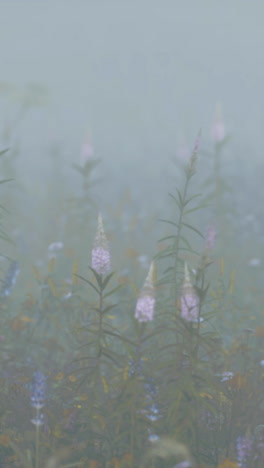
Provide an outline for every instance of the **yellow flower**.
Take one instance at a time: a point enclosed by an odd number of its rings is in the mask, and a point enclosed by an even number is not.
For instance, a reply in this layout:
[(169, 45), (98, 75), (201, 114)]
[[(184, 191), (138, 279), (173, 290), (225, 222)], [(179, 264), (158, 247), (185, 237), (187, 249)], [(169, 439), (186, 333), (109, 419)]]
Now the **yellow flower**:
[(64, 378), (64, 374), (61, 372), (59, 372), (59, 374), (58, 372), (54, 378), (56, 381), (60, 381)]
[(71, 382), (75, 382), (77, 380), (75, 376), (73, 375), (69, 375), (68, 378)]
[(225, 459), (223, 463), (219, 464), (217, 468), (239, 468), (237, 463), (230, 460), (231, 459)]

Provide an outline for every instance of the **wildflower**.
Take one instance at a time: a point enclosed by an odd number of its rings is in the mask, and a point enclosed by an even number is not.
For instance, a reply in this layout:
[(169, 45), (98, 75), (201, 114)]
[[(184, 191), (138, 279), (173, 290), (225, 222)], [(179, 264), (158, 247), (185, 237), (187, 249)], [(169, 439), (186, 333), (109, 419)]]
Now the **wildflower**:
[(49, 245), (48, 250), (48, 256), (49, 260), (56, 258), (57, 254), (57, 252), (61, 250), (64, 246), (63, 242), (57, 241), (59, 242), (54, 242)]
[(254, 432), (255, 438), (255, 445), (254, 456), (253, 461), (258, 460), (259, 463), (262, 462), (262, 466), (264, 466), (264, 426), (262, 425), (260, 425), (256, 427)]
[(156, 442), (161, 438), (157, 435), (152, 433), (150, 432), (152, 431), (148, 430), (149, 435), (148, 440), (151, 442)]
[(238, 437), (236, 445), (237, 449), (237, 459), (239, 468), (247, 468), (248, 465), (247, 462), (251, 454), (252, 448), (253, 442), (252, 444), (252, 439), (249, 437)]
[(41, 410), (44, 406), (46, 397), (46, 378), (44, 374), (40, 371), (36, 371), (33, 375), (33, 379), (31, 391), (31, 405), (36, 409), (36, 413), (35, 417), (31, 421), (34, 425), (39, 426), (43, 424), (43, 421), (44, 417), (42, 413), (40, 413), (40, 408)]
[(0, 296), (5, 297), (10, 295), (11, 291), (15, 284), (20, 270), (18, 264), (18, 262), (12, 260), (5, 276), (2, 281), (2, 285), (0, 293)]
[(51, 252), (58, 250), (61, 250), (63, 248), (64, 244), (62, 242), (58, 241), (58, 242), (51, 243), (48, 248), (48, 251)]
[(222, 375), (221, 382), (227, 381), (233, 378), (234, 377), (234, 373), (232, 372), (230, 372), (226, 371), (228, 372), (223, 372)]
[(105, 274), (109, 272), (111, 268), (110, 261), (110, 254), (109, 250), (108, 243), (104, 230), (102, 217), (99, 212), (98, 219), (98, 223), (96, 237), (95, 236), (94, 246), (92, 250), (92, 267), (97, 273), (101, 275)]
[(185, 272), (184, 281), (182, 289), (181, 302), (181, 317), (190, 322), (195, 322), (199, 321), (199, 299), (192, 286), (189, 274), (187, 263), (185, 263)]
[(216, 111), (215, 118), (213, 123), (211, 132), (213, 141), (217, 144), (221, 143), (225, 138), (226, 136), (226, 131), (224, 122), (222, 118), (222, 114), (221, 107), (219, 104), (216, 109)]
[(191, 464), (189, 461), (185, 461), (178, 463), (173, 467), (176, 468), (191, 468), (192, 465)]
[(153, 320), (154, 311), (155, 303), (154, 276), (155, 266), (154, 262), (151, 262), (150, 268), (144, 284), (136, 304), (135, 314), (135, 318), (140, 322), (147, 322)]
[(207, 228), (205, 242), (205, 249), (207, 250), (211, 250), (214, 248), (215, 244), (216, 236), (216, 232), (215, 228), (213, 224), (210, 224)]
[(137, 257), (137, 260), (142, 268), (147, 268), (149, 260), (148, 261), (148, 256), (146, 255), (141, 255)]
[(141, 375), (142, 374), (143, 364), (142, 359), (138, 360), (140, 361), (135, 361), (134, 359), (130, 359), (129, 361), (128, 368), (128, 374), (130, 377), (136, 374), (139, 375), (139, 374)]
[(80, 158), (80, 162), (82, 166), (85, 166), (89, 160), (93, 157), (94, 151), (93, 145), (89, 139), (88, 139), (82, 144)]

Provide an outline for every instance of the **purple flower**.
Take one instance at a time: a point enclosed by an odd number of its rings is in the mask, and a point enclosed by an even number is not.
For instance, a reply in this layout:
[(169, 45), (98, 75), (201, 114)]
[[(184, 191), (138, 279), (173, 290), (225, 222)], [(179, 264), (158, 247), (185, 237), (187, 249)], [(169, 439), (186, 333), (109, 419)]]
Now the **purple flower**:
[(155, 302), (155, 298), (150, 296), (146, 296), (142, 297), (139, 297), (138, 301), (137, 302), (135, 313), (135, 318), (140, 322), (145, 322), (153, 320)]
[(46, 397), (46, 378), (44, 374), (40, 371), (36, 371), (33, 375), (33, 378), (31, 390), (31, 405), (37, 409), (41, 409), (44, 405)]
[(262, 425), (258, 425), (260, 426), (257, 426), (254, 432), (255, 434), (255, 441), (254, 460), (258, 460), (258, 462), (262, 462), (262, 466), (264, 466), (264, 426)]
[(33, 374), (33, 378), (31, 390), (31, 405), (36, 409), (36, 413), (35, 417), (31, 421), (34, 425), (39, 426), (43, 424), (43, 421), (44, 417), (42, 413), (40, 413), (40, 408), (41, 410), (44, 406), (46, 397), (46, 377), (41, 371), (37, 371)]
[(103, 222), (101, 214), (98, 214), (98, 222), (97, 231), (94, 243), (94, 246), (92, 250), (92, 267), (97, 273), (101, 275), (105, 274), (109, 272), (111, 268), (110, 259), (110, 255), (107, 238), (104, 231)]
[(245, 437), (239, 436), (241, 437), (238, 437), (236, 445), (237, 449), (237, 459), (239, 468), (247, 468), (247, 463), (251, 455), (253, 443), (252, 444), (252, 439), (249, 437)]
[(181, 304), (181, 317), (190, 322), (197, 322), (199, 317), (199, 298), (195, 292), (190, 280), (187, 263), (185, 263), (185, 273), (184, 282), (182, 287)]
[(155, 274), (155, 266), (154, 262), (151, 262), (150, 268), (144, 284), (136, 304), (135, 314), (135, 318), (140, 322), (147, 322), (153, 320), (155, 304), (154, 276)]
[(189, 461), (185, 461), (178, 463), (173, 467), (176, 468), (191, 468), (192, 465), (191, 464)]
[(216, 236), (216, 232), (215, 228), (211, 223), (207, 228), (205, 242), (205, 249), (207, 250), (211, 250), (214, 248), (215, 244)]

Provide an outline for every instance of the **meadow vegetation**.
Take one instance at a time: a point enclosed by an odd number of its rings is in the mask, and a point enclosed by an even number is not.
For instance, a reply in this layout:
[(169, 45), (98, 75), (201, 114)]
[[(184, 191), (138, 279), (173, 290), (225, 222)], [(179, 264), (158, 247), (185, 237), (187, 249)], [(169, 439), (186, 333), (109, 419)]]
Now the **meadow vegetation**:
[(83, 142), (79, 163), (77, 157), (71, 169), (80, 178), (77, 192), (63, 178), (59, 151), (53, 150), (51, 172), (41, 204), (29, 198), (16, 169), (20, 147), (7, 145), (4, 137), (1, 148), (1, 230), (0, 343), (1, 359), (0, 412), (0, 466), (24, 468), (64, 467), (95, 468), (239, 468), (261, 468), (264, 464), (264, 407), (263, 398), (264, 352), (262, 240), (258, 234), (251, 231), (252, 222), (247, 220), (240, 202), (240, 192), (244, 188), (229, 177), (225, 154), (230, 142), (222, 120), (219, 115), (213, 125), (212, 142), (207, 144), (199, 132), (191, 152), (166, 164), (170, 165), (169, 193), (156, 194), (156, 189), (148, 179), (148, 187), (161, 202), (151, 211), (140, 195), (136, 196), (132, 185), (124, 191), (117, 202), (95, 197), (94, 188), (101, 165), (95, 156), (91, 140)]

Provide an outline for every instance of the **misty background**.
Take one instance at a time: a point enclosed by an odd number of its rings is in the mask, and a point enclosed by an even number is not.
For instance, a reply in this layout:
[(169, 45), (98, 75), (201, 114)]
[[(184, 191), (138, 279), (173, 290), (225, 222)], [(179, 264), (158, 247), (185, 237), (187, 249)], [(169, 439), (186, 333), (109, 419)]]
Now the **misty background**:
[[(81, 146), (89, 134), (93, 144), (95, 157), (102, 159), (99, 172), (102, 179), (99, 190), (102, 200), (117, 196), (128, 186), (141, 197), (153, 201), (153, 186), (157, 196), (166, 195), (168, 178), (171, 174), (171, 159), (176, 158), (182, 144), (192, 148), (197, 132), (202, 128), (202, 148), (212, 148), (211, 128), (217, 103), (221, 103), (226, 128), (232, 137), (226, 156), (230, 171), (241, 173), (246, 189), (250, 175), (252, 179), (262, 173), (264, 104), (263, 18), (264, 6), (262, 1), (234, 0), (230, 1), (194, 0), (137, 0), (133, 1), (109, 0), (52, 0), (40, 1), (0, 0), (0, 57), (1, 65), (0, 88), (0, 127), (4, 134), (8, 125), (11, 129), (8, 145), (19, 144), (19, 157), (17, 161), (21, 176), (36, 196), (45, 197), (51, 164), (51, 148), (55, 145), (60, 148), (62, 171), (69, 167), (69, 184), (78, 184), (78, 179), (70, 169), (72, 162), (79, 163)], [(32, 88), (39, 99), (38, 103), (27, 110), (19, 122), (14, 124), (27, 90)], [(4, 136), (0, 147), (6, 147)]]

